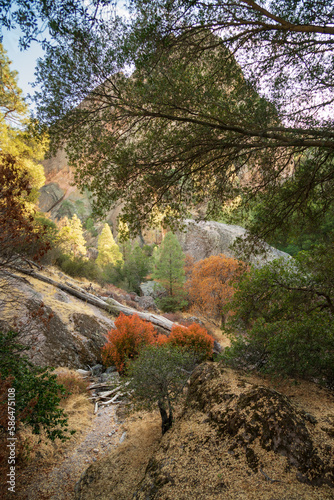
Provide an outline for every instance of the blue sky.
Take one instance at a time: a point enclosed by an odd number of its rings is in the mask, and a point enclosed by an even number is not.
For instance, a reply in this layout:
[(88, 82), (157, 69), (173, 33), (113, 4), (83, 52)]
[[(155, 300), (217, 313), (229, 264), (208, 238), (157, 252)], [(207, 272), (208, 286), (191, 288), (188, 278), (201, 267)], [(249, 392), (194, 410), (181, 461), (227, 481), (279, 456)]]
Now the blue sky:
[(43, 51), (41, 47), (38, 43), (32, 43), (30, 48), (21, 52), (19, 46), (20, 29), (8, 31), (4, 29), (2, 30), (3, 37), (3, 45), (7, 53), (7, 55), (12, 62), (11, 69), (18, 71), (18, 85), (22, 90), (26, 97), (29, 93), (33, 94), (34, 90), (30, 84), (35, 79), (34, 74), (37, 59), (43, 56)]
[[(0, 27), (0, 35), (3, 34), (3, 44), (9, 58), (12, 62), (11, 69), (18, 71), (18, 84), (26, 97), (29, 93), (33, 94), (34, 90), (30, 84), (35, 80), (34, 73), (37, 59), (43, 56), (43, 50), (40, 44), (33, 42), (28, 50), (20, 51), (19, 47), (19, 40), (21, 32), (20, 29), (17, 29), (9, 31)], [(117, 0), (117, 11), (118, 15), (127, 16), (129, 15), (124, 4), (123, 0)]]

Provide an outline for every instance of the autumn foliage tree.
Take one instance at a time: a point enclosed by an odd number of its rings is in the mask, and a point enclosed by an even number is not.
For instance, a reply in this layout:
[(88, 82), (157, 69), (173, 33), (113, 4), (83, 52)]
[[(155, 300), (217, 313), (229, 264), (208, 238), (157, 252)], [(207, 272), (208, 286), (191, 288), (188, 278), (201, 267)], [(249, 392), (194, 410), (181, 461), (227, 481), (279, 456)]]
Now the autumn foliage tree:
[(229, 258), (222, 254), (215, 256), (211, 256), (196, 263), (193, 268), (186, 285), (189, 296), (189, 301), (193, 310), (200, 312), (203, 316), (213, 320), (219, 323), (224, 321), (223, 308), (231, 299), (234, 293), (233, 281), (238, 277), (246, 270), (245, 264), (233, 258)]
[(28, 255), (36, 260), (49, 249), (49, 245), (43, 238), (46, 228), (36, 223), (30, 204), (26, 201), (29, 196), (31, 189), (29, 177), (20, 167), (13, 156), (0, 154), (0, 272), (3, 276), (10, 266), (14, 265), (24, 255)]
[(78, 257), (85, 257), (87, 252), (85, 239), (83, 235), (83, 230), (82, 225), (80, 220), (75, 213), (71, 219), (65, 217), (58, 222), (58, 226), (59, 230), (57, 242), (58, 246), (62, 252), (75, 258)]
[(98, 239), (98, 256), (96, 262), (101, 268), (105, 268), (109, 263), (114, 265), (119, 261), (124, 261), (120, 250), (117, 244), (114, 239), (111, 231), (109, 226), (106, 222), (103, 227), (102, 231)]

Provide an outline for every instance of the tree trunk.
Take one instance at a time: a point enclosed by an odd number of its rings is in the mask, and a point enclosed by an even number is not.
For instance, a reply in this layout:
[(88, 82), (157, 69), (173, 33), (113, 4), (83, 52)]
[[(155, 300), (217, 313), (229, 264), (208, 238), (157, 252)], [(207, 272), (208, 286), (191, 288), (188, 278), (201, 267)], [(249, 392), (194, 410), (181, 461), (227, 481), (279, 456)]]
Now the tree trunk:
[(141, 318), (161, 328), (167, 332), (170, 333), (172, 327), (174, 323), (171, 321), (159, 315), (138, 311), (122, 304), (113, 299), (109, 299), (110, 302), (108, 303), (98, 297), (93, 295), (78, 287), (74, 288), (57, 282), (52, 279), (33, 271), (19, 268), (13, 266), (12, 269), (14, 269), (18, 272), (32, 277), (39, 280), (43, 281), (56, 287), (86, 302), (110, 313), (116, 314), (122, 312), (126, 315), (131, 315), (136, 314)]
[(162, 402), (160, 400), (158, 403), (160, 413), (162, 420), (162, 435), (163, 435), (171, 428), (173, 421), (173, 416), (171, 408), (169, 408), (169, 416)]

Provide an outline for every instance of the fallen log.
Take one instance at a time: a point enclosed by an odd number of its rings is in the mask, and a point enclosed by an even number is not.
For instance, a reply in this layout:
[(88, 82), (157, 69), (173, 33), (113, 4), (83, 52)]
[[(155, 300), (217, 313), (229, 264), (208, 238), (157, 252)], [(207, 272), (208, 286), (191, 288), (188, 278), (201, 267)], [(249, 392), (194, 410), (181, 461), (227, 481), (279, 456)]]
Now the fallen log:
[(109, 298), (108, 303), (86, 291), (80, 291), (76, 288), (60, 283), (50, 278), (30, 270), (14, 267), (16, 271), (54, 286), (85, 302), (111, 313), (116, 314), (120, 312), (124, 313), (126, 315), (131, 315), (136, 314), (141, 318), (161, 328), (169, 333), (174, 323), (171, 321), (161, 316), (154, 314), (141, 312), (119, 303), (115, 299)]

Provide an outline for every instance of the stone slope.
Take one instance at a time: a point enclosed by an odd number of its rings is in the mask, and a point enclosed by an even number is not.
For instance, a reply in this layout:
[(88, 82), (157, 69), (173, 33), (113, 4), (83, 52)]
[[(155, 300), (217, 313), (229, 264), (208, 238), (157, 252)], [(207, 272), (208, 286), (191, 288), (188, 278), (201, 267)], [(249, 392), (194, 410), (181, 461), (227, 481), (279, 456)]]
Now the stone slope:
[[(109, 456), (93, 464), (84, 472), (76, 486), (75, 500), (90, 500), (97, 498), (104, 500), (271, 500), (332, 500), (334, 491), (334, 395), (327, 390), (309, 382), (303, 381), (270, 379), (226, 368), (217, 363), (205, 363), (198, 367), (191, 377), (186, 402), (174, 425), (161, 439), (148, 462), (150, 447), (140, 435), (135, 439), (131, 438), (131, 448), (148, 457), (144, 460), (134, 462), (133, 453), (123, 448), (115, 451)], [(160, 426), (158, 421), (156, 427), (150, 430), (152, 435), (160, 432)], [(147, 464), (145, 473), (142, 464)]]
[(323, 398), (328, 410), (316, 413), (320, 398), (313, 402), (312, 414), (300, 408), (284, 395), (273, 389), (248, 383), (244, 376), (221, 368), (218, 364), (207, 363), (197, 368), (191, 379), (185, 413), (172, 430), (163, 437), (159, 449), (150, 460), (145, 476), (134, 496), (135, 500), (165, 500), (175, 498), (179, 500), (241, 499), (250, 500), (267, 499), (273, 500), (332, 499), (334, 492), (334, 397), (328, 393)]
[[(105, 343), (105, 335), (114, 325), (113, 318), (99, 309), (61, 291), (53, 286), (30, 277), (26, 279), (17, 280), (15, 286), (19, 300), (15, 308), (10, 303), (0, 311), (1, 322), (0, 327), (18, 327), (22, 331), (23, 341), (33, 347), (27, 353), (34, 363), (41, 366), (65, 366), (69, 368), (85, 368), (101, 362), (101, 348)], [(70, 279), (61, 273), (47, 269), (43, 271), (55, 279), (66, 280)]]

